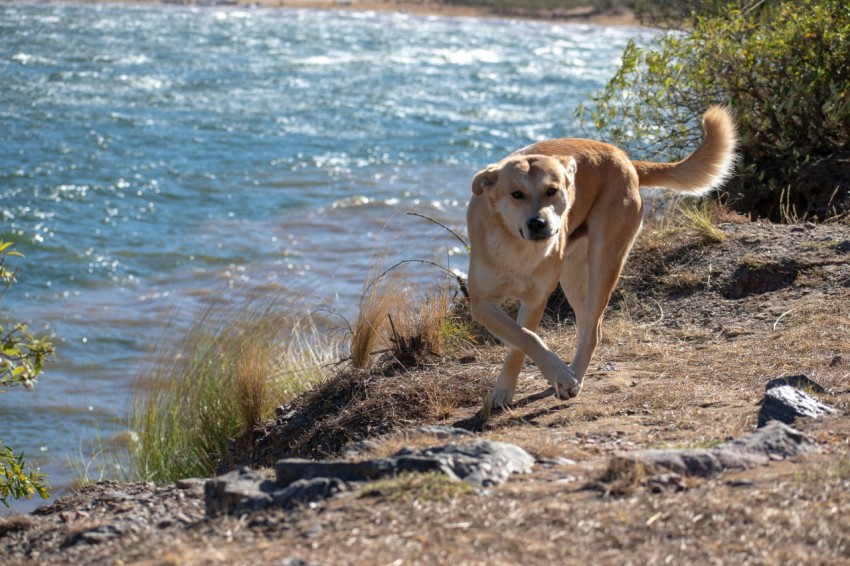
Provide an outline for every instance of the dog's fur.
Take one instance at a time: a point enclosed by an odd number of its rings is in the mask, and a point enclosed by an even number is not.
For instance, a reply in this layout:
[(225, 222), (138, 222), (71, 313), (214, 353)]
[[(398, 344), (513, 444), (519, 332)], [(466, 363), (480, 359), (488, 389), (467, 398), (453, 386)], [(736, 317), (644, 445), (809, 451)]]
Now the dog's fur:
[[(720, 185), (731, 174), (735, 157), (736, 134), (734, 122), (725, 107), (710, 107), (703, 117), (704, 138), (698, 149), (678, 163), (631, 162), (624, 151), (611, 145), (584, 139), (559, 139), (540, 142), (524, 148), (479, 172), (472, 181), (472, 197), (466, 214), (471, 247), (468, 285), (472, 316), (511, 348), (488, 402), (492, 408), (511, 404), (518, 376), (526, 354), (534, 361), (560, 399), (577, 396), (600, 336), (602, 316), (642, 222), (643, 207), (639, 187), (662, 187), (694, 195), (703, 195)], [(579, 346), (569, 366), (551, 351), (534, 331), (540, 322), (547, 300), (559, 281), (575, 314)], [(521, 302), (516, 322), (501, 309), (505, 300), (513, 298)]]

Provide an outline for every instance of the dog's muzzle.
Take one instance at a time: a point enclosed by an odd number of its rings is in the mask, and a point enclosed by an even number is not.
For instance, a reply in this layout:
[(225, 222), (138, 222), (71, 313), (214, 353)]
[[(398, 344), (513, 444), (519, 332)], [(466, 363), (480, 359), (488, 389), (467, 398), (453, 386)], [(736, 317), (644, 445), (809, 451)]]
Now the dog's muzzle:
[(549, 223), (543, 218), (538, 216), (528, 219), (526, 226), (526, 239), (534, 241), (546, 240), (557, 234), (557, 229), (553, 230), (550, 227)]

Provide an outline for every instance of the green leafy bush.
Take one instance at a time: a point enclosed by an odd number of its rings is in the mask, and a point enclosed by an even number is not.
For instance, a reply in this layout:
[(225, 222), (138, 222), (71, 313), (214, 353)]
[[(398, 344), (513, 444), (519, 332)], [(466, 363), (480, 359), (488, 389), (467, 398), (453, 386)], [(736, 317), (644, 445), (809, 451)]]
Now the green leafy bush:
[(731, 3), (722, 14), (695, 17), (692, 31), (664, 33), (649, 48), (631, 42), (624, 51), (622, 66), (590, 106), (579, 108), (579, 114), (615, 142), (628, 145), (633, 153), (650, 159), (685, 155), (701, 138), (699, 118), (709, 105), (720, 102), (729, 104), (736, 116), (741, 137), (738, 177), (725, 188), (726, 203), (739, 212), (776, 221), (807, 218), (823, 219), (845, 215), (850, 211), (850, 63), (850, 5), (843, 0), (806, 0), (791, 2), (752, 3), (750, 8)]
[[(19, 384), (29, 388), (33, 385), (41, 372), (43, 363), (53, 354), (53, 345), (45, 338), (38, 338), (31, 334), (25, 324), (17, 323), (12, 325), (11, 331), (6, 329), (0, 316), (0, 385), (5, 386)], [(0, 298), (4, 297), (7, 290), (15, 281), (17, 271), (9, 271), (6, 266), (6, 258), (14, 256), (22, 257), (20, 253), (11, 249), (13, 243), (0, 241)]]
[(10, 447), (0, 445), (0, 502), (8, 507), (8, 498), (19, 499), (29, 499), (36, 493), (43, 498), (48, 498), (49, 494), (44, 483), (45, 475), (31, 468), (25, 463), (23, 452), (16, 457)]
[[(31, 388), (42, 371), (42, 364), (52, 356), (54, 350), (52, 344), (45, 338), (37, 338), (29, 332), (26, 325), (17, 323), (8, 331), (0, 323), (0, 386), (22, 385), (27, 388)], [(8, 498), (19, 499), (23, 498), (30, 499), (33, 494), (37, 493), (44, 498), (50, 497), (44, 483), (45, 475), (25, 464), (23, 452), (15, 457), (13, 450), (0, 442), (0, 501), (8, 507)], [(0, 298), (4, 297), (8, 289), (15, 281), (17, 271), (9, 271), (6, 265), (7, 257), (23, 256), (12, 249), (13, 243), (0, 241)], [(1, 323), (4, 317), (0, 317)]]

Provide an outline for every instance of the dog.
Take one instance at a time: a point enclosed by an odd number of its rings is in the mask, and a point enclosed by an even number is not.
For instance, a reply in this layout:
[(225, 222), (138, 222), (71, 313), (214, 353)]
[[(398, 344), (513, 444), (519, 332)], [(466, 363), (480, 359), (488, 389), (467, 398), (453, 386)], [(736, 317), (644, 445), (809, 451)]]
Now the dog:
[[(727, 108), (712, 105), (703, 116), (703, 141), (686, 159), (672, 164), (630, 160), (624, 151), (612, 145), (591, 140), (567, 138), (544, 141), (527, 146), (477, 173), (472, 182), (472, 196), (467, 209), (467, 225), (471, 248), (467, 285), (472, 317), (510, 348), (496, 383), (486, 402), (491, 409), (511, 405), (524, 358), (529, 356), (561, 400), (577, 396), (600, 337), (602, 317), (634, 241), (642, 225), (643, 207), (639, 187), (661, 187), (701, 197), (719, 186), (732, 174), (737, 141), (736, 126)], [(564, 363), (535, 332), (549, 296), (559, 281), (575, 314), (578, 339), (576, 352), (570, 364)], [(507, 299), (517, 299), (521, 303), (516, 322), (501, 307)]]

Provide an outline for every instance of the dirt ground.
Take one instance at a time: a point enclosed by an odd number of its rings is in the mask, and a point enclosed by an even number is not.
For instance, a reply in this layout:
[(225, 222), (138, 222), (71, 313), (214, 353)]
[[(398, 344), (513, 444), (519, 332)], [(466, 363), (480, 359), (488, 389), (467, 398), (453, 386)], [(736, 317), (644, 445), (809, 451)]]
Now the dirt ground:
[[(445, 563), (494, 564), (847, 564), (850, 560), (850, 229), (846, 225), (781, 225), (733, 222), (721, 224), (724, 241), (711, 242), (690, 227), (648, 228), (639, 238), (605, 320), (603, 339), (580, 397), (567, 401), (556, 400), (531, 364), (522, 372), (516, 406), (488, 417), (482, 410), (482, 396), (495, 380), (504, 350), (498, 345), (470, 345), (413, 367), (378, 363), (372, 372), (341, 371), (335, 378), (282, 409), (280, 417), (236, 442), (222, 469), (247, 463), (262, 467), (283, 456), (338, 456), (347, 442), (369, 440), (368, 451), (379, 454), (438, 441), (425, 435), (403, 432), (424, 424), (452, 425), (474, 431), (476, 437), (519, 444), (539, 460), (531, 474), (517, 475), (503, 485), (481, 489), (439, 488), (408, 478), (378, 487), (372, 484), (293, 511), (262, 511), (240, 517), (205, 517), (201, 479), (160, 488), (147, 484), (99, 483), (29, 515), (0, 520), (0, 556), (3, 564), (388, 564)], [(818, 399), (838, 409), (837, 415), (794, 422), (819, 448), (819, 452), (707, 479), (674, 476), (662, 485), (637, 476), (601, 481), (612, 455), (647, 448), (711, 447), (753, 431), (768, 380), (803, 373), (827, 389)], [(547, 341), (566, 360), (573, 354), (575, 335), (568, 310), (555, 308), (544, 332)]]

